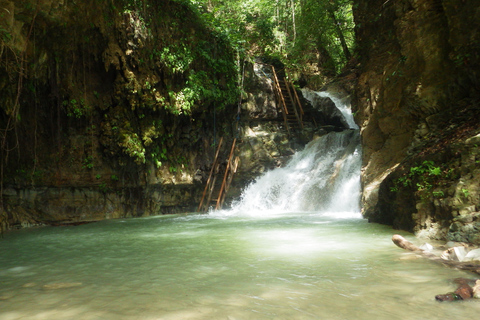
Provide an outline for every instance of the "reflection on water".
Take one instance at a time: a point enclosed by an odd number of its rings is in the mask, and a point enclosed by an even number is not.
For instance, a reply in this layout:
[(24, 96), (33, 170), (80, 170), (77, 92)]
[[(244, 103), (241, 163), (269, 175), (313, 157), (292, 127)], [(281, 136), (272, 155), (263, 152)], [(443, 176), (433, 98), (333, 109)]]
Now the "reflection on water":
[(433, 300), (436, 294), (454, 290), (451, 279), (469, 274), (431, 264), (397, 248), (391, 242), (392, 229), (359, 219), (338, 219), (329, 215), (309, 213), (288, 213), (267, 217), (226, 216), (219, 213), (211, 216), (197, 215), (173, 218), (150, 218), (109, 221), (75, 227), (42, 228), (8, 233), (0, 243), (0, 319), (297, 319), (422, 319), (475, 318), (480, 310), (480, 305), (474, 301), (458, 303), (439, 303)]

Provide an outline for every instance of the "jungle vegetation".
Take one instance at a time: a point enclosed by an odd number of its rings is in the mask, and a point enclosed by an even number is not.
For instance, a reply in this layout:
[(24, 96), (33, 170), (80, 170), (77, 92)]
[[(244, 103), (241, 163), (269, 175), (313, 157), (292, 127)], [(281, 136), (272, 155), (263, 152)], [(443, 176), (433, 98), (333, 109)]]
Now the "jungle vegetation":
[[(0, 190), (8, 170), (11, 176), (18, 176), (18, 172), (30, 172), (29, 177), (35, 176), (42, 162), (50, 168), (52, 163), (62, 164), (67, 150), (75, 149), (65, 144), (65, 138), (75, 130), (92, 138), (98, 136), (106, 153), (116, 157), (126, 156), (140, 166), (150, 161), (158, 165), (167, 161), (177, 163), (177, 153), (171, 151), (175, 132), (171, 124), (192, 116), (234, 105), (238, 102), (243, 65), (257, 57), (279, 60), (285, 65), (289, 75), (294, 78), (306, 73), (329, 77), (339, 73), (354, 51), (354, 26), (351, 0), (161, 0), (157, 1), (135, 0), (85, 0), (74, 5), (60, 5), (53, 14), (42, 12), (41, 2), (32, 1), (12, 2), (0, 12), (0, 176)], [(128, 58), (115, 67), (129, 76), (123, 77), (109, 69), (100, 74), (111, 83), (104, 83), (90, 75), (105, 63), (105, 42), (107, 38), (128, 42)], [(82, 167), (91, 171), (95, 165), (94, 148), (90, 142), (82, 161)], [(41, 139), (46, 147), (56, 146), (57, 156), (53, 160), (39, 150)], [(18, 18), (23, 22), (23, 29), (16, 30), (12, 21)], [(36, 134), (43, 131), (42, 139)]]
[(313, 67), (331, 76), (339, 72), (352, 55), (354, 48), (354, 24), (352, 12), (353, 1), (349, 0), (206, 0), (186, 0), (197, 9), (210, 26), (226, 36), (242, 58), (250, 58), (256, 56), (267, 56), (280, 59), (291, 71), (308, 71), (304, 68)]

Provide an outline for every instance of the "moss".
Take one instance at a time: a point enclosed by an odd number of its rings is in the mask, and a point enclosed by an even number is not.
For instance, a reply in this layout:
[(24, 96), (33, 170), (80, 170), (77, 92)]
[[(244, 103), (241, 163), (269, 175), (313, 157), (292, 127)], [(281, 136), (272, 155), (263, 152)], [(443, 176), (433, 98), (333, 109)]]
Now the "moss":
[[(214, 125), (221, 127), (222, 118), (236, 102), (238, 96), (235, 54), (225, 39), (204, 24), (198, 12), (188, 2), (163, 0), (159, 1), (120, 0), (111, 1), (86, 0), (72, 7), (56, 3), (36, 11), (36, 2), (28, 1), (18, 4), (24, 7), (18, 17), (26, 24), (16, 38), (9, 37), (7, 32), (11, 26), (2, 25), (0, 31), (2, 45), (8, 43), (3, 52), (0, 67), (0, 130), (9, 126), (6, 149), (15, 151), (2, 154), (2, 163), (8, 176), (5, 181), (21, 181), (26, 184), (33, 179), (16, 179), (17, 168), (31, 173), (36, 169), (45, 171), (38, 183), (69, 183), (64, 181), (69, 172), (82, 172), (83, 161), (73, 161), (72, 149), (84, 150), (80, 158), (95, 157), (95, 170), (113, 170), (119, 167), (126, 172), (139, 172), (150, 163), (155, 165), (182, 166), (182, 150), (198, 150), (199, 138), (212, 135)], [(177, 128), (192, 128), (188, 140), (176, 134)], [(91, 144), (86, 148), (75, 137), (87, 137)], [(21, 73), (17, 63), (22, 56), (26, 61)], [(83, 174), (79, 179), (95, 182), (90, 176)], [(214, 107), (219, 124), (212, 123)], [(17, 76), (22, 73), (28, 75), (28, 80)]]

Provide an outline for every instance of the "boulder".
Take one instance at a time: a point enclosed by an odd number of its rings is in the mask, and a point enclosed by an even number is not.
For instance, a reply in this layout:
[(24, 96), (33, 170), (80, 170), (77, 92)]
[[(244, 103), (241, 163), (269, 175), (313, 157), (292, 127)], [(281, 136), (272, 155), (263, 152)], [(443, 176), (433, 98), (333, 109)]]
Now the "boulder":
[(475, 261), (480, 261), (480, 247), (479, 249), (475, 249), (468, 252), (465, 256), (463, 261), (472, 261), (477, 260)]
[(461, 246), (457, 246), (448, 249), (442, 253), (441, 258), (445, 260), (449, 260), (458, 261), (460, 262), (463, 261), (467, 253), (465, 247)]

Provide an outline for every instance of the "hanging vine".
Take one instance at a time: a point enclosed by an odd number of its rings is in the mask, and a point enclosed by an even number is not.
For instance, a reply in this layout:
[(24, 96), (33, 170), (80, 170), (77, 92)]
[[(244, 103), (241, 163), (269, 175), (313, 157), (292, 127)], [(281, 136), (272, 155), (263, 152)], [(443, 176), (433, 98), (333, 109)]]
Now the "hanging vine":
[[(0, 233), (3, 234), (3, 231), (8, 227), (7, 214), (5, 209), (3, 200), (4, 188), (5, 168), (9, 160), (10, 153), (15, 150), (19, 150), (19, 143), (17, 131), (17, 126), (20, 116), (20, 99), (24, 84), (23, 80), (27, 77), (28, 65), (27, 67), (28, 57), (28, 47), (30, 43), (30, 39), (34, 29), (35, 21), (39, 11), (38, 0), (37, 0), (35, 9), (28, 31), (22, 51), (17, 53), (15, 49), (8, 43), (13, 39), (7, 36), (5, 32), (1, 39), (0, 60), (4, 53), (5, 57), (4, 67), (8, 75), (17, 74), (16, 89), (14, 101), (10, 108), (8, 104), (5, 105), (4, 110), (6, 117), (6, 121), (4, 127), (0, 129), (0, 153), (1, 157), (0, 166)], [(13, 55), (14, 61), (9, 63), (5, 48)], [(10, 134), (14, 134), (14, 145), (9, 145), (9, 138)]]

